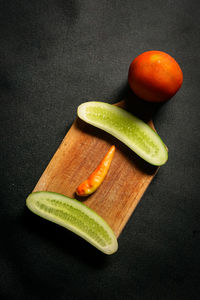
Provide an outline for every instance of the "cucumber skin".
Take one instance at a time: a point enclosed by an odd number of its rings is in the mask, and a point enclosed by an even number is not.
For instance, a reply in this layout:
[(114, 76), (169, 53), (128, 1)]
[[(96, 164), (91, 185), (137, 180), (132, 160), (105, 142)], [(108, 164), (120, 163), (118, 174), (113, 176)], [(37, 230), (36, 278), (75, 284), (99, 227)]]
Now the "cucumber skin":
[[(139, 156), (143, 159), (147, 161), (149, 163), (156, 166), (160, 166), (165, 164), (167, 162), (168, 158), (168, 150), (166, 146), (163, 142), (159, 135), (147, 124), (143, 121), (120, 107), (109, 104), (104, 102), (100, 102), (90, 101), (91, 102), (87, 102), (80, 104), (77, 110), (78, 117), (87, 123), (91, 124), (92, 125), (109, 133), (129, 147), (132, 150)], [(149, 131), (150, 135), (152, 135), (154, 140), (157, 140), (158, 146), (163, 155), (162, 156), (160, 160), (158, 159), (153, 159), (149, 156), (144, 153), (140, 153), (143, 152), (137, 149), (140, 148), (136, 146), (126, 137), (125, 133), (124, 135), (115, 129), (114, 129), (108, 125), (106, 129), (107, 124), (103, 123), (103, 119), (101, 125), (98, 120), (96, 122), (87, 118), (85, 111), (89, 106), (93, 107), (97, 106), (97, 107), (109, 110), (115, 112), (117, 111), (120, 115), (127, 117), (128, 120), (132, 119), (133, 120), (133, 124), (137, 124), (138, 127), (142, 126), (144, 131), (145, 130)]]
[[(93, 210), (81, 202), (77, 200), (55, 192), (43, 191), (36, 191), (38, 192), (33, 192), (29, 194), (26, 200), (26, 206), (35, 214), (45, 219), (63, 227), (71, 231), (79, 236), (84, 239), (99, 250), (105, 254), (110, 255), (114, 253), (118, 250), (118, 243), (114, 233), (110, 227), (102, 217), (100, 216)], [(62, 199), (58, 199), (62, 202), (66, 202), (66, 204), (70, 204), (67, 202), (71, 202), (70, 205), (80, 208), (80, 211), (84, 211), (88, 213), (88, 215), (92, 215), (94, 219), (98, 219), (101, 225), (104, 224), (104, 225), (109, 233), (112, 240), (112, 246), (107, 246), (103, 248), (99, 245), (91, 240), (77, 229), (70, 225), (68, 227), (68, 224), (64, 224), (64, 222), (59, 220), (56, 216), (45, 216), (43, 212), (38, 209), (34, 207), (33, 202), (32, 196), (35, 198), (34, 201), (37, 201), (36, 197), (41, 195), (45, 195), (51, 198), (53, 196), (59, 197)]]

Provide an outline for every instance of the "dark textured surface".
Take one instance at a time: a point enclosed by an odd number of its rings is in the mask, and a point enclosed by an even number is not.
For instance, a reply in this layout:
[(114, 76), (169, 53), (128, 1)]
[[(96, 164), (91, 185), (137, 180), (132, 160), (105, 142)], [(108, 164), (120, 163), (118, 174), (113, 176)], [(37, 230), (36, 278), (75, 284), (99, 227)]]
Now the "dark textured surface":
[[(0, 217), (1, 233), (0, 256), (0, 291), (1, 299), (172, 299), (199, 299), (200, 239), (200, 190), (199, 186), (200, 168), (200, 135), (199, 131), (200, 89), (200, 44), (199, 1), (165, 1), (161, 0), (145, 1), (97, 1), (37, 0), (33, 1), (17, 0), (0, 1), (0, 59), (1, 179)], [(129, 91), (127, 84), (127, 74), (129, 65), (133, 58), (144, 51), (153, 49), (163, 50), (176, 58), (182, 68), (184, 76), (184, 84), (175, 97), (160, 108), (154, 118), (156, 128), (169, 148), (169, 162), (160, 169), (119, 239), (119, 250), (115, 255), (107, 257), (67, 231), (43, 220), (29, 212), (25, 206), (25, 199), (31, 191), (75, 118), (77, 105), (88, 100), (99, 100), (114, 103), (126, 96)]]

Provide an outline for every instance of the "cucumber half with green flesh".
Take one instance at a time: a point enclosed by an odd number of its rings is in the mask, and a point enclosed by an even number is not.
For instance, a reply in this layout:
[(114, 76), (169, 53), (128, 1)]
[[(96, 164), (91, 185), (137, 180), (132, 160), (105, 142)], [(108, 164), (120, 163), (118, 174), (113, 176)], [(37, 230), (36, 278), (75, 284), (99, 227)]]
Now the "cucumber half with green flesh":
[(85, 102), (79, 106), (77, 111), (79, 118), (90, 124), (103, 130), (109, 133), (117, 138), (135, 152), (135, 153), (148, 162), (153, 165), (159, 166), (165, 164), (168, 158), (168, 153), (167, 148), (157, 133), (148, 125), (138, 118), (129, 113), (123, 109), (119, 107), (109, 104), (102, 102)]
[(82, 203), (76, 200), (57, 193), (51, 192), (34, 192), (27, 197), (26, 203), (27, 207), (34, 213), (46, 219), (62, 226), (66, 228), (75, 233), (87, 241), (101, 251), (106, 254), (111, 254), (117, 251), (118, 246), (117, 240), (112, 230), (109, 226), (99, 215)]

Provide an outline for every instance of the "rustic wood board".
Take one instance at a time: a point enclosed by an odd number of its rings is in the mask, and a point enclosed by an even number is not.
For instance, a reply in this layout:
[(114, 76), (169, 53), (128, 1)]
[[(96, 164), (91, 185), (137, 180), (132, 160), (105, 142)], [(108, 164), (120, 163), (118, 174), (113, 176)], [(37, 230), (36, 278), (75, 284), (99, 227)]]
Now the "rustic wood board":
[[(101, 216), (105, 219), (112, 229), (117, 237), (119, 236), (148, 186), (157, 172), (158, 167), (153, 166), (144, 161), (135, 154), (127, 147), (117, 140), (108, 134), (84, 122), (77, 118), (64, 138), (61, 144), (42, 175), (33, 191), (50, 191), (60, 193), (73, 198), (75, 197), (97, 212)], [(108, 173), (103, 183), (95, 193), (85, 199), (78, 199), (74, 192), (79, 184), (89, 176), (99, 163), (113, 143), (116, 147), (116, 151)], [(127, 109), (125, 100), (117, 104)], [(149, 125), (154, 129), (152, 120), (148, 120)]]

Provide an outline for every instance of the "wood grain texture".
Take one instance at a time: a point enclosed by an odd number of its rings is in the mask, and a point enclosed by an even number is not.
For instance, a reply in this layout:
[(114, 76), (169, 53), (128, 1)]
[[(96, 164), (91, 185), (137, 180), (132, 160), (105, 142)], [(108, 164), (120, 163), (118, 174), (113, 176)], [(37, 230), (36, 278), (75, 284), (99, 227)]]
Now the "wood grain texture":
[[(144, 161), (118, 140), (106, 133), (88, 124), (77, 118), (64, 138), (61, 144), (42, 175), (33, 191), (50, 191), (60, 193), (73, 198), (75, 197), (97, 212), (101, 216), (105, 219), (112, 229), (117, 237), (119, 236), (148, 186), (157, 172), (158, 167), (153, 166)], [(116, 151), (108, 173), (103, 183), (95, 193), (87, 198), (78, 198), (75, 194), (76, 187), (91, 174), (109, 149), (113, 143), (116, 147)], [(154, 129), (152, 121), (149, 117), (152, 114), (151, 109), (145, 108), (146, 113), (143, 117), (149, 124)], [(123, 101), (117, 104), (130, 111), (128, 101)], [(133, 110), (137, 113), (138, 106), (133, 106)]]

